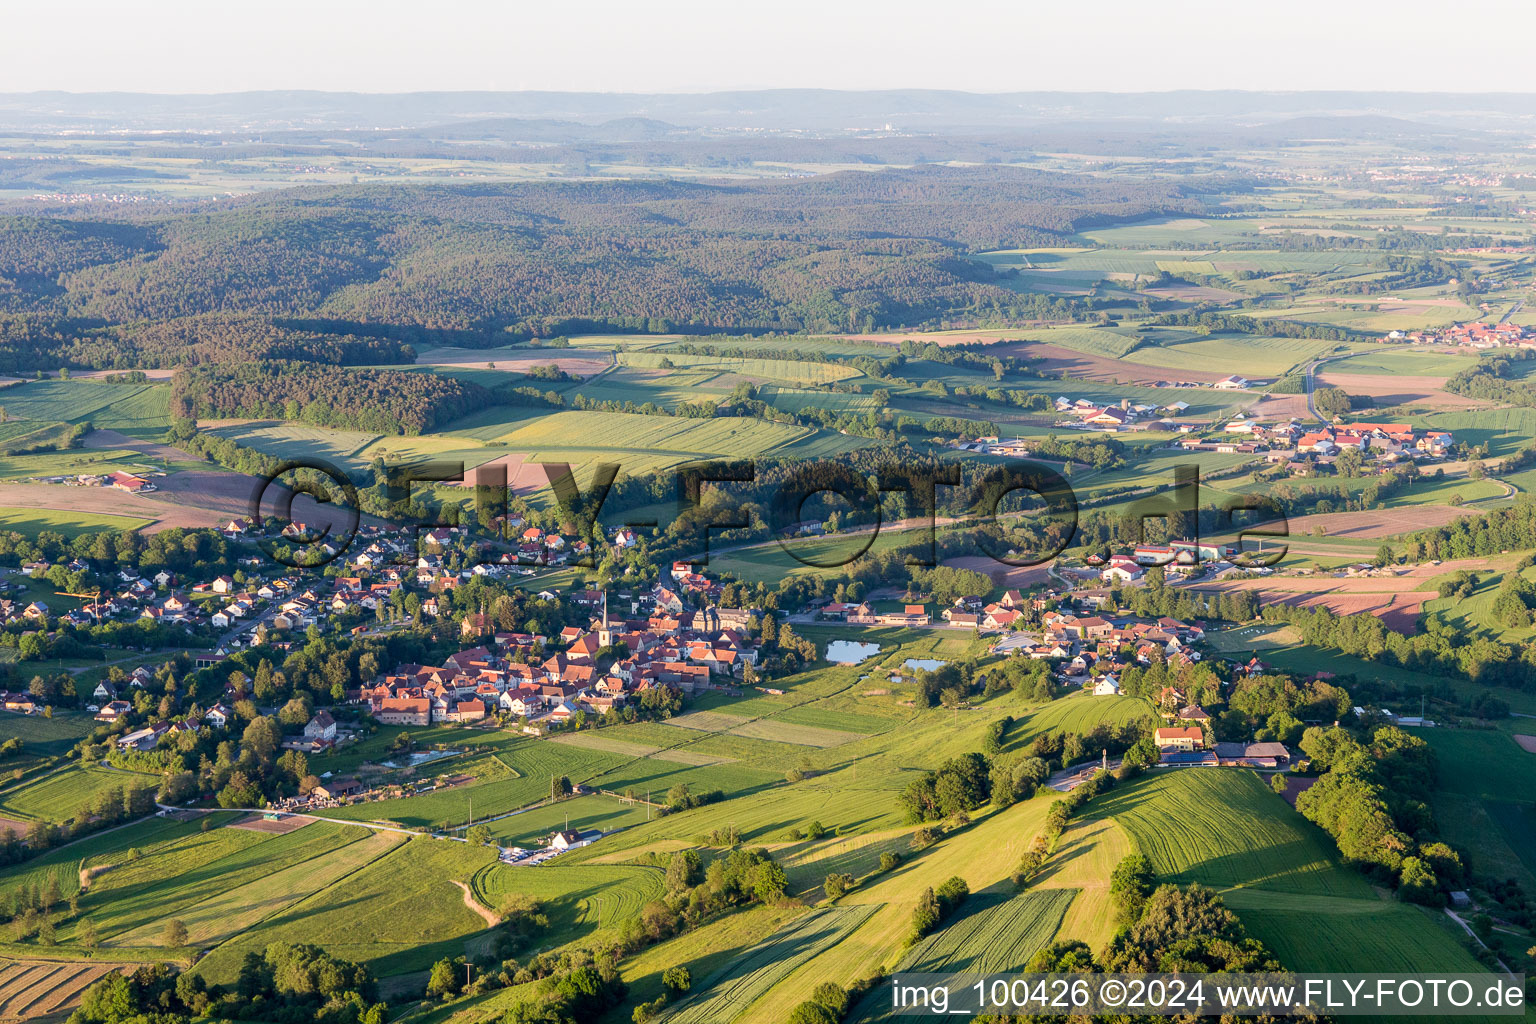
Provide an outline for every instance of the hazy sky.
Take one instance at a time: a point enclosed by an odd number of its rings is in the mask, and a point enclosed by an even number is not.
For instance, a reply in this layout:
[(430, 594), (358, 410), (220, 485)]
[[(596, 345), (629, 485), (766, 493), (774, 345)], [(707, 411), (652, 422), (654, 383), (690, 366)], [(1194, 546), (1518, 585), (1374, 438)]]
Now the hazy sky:
[(1536, 5), (1522, 0), (1394, 0), (1291, 0), (1285, 3), (1129, 0), (963, 0), (959, 3), (851, 0), (582, 0), (515, 0), (499, 3), (378, 0), (264, 0), (260, 2), (55, 0), (6, 6), (1, 24), (0, 90), (219, 92), (262, 89), (311, 89), (386, 92), (429, 90), (699, 91), (775, 87), (885, 88), (918, 87), (970, 90), (1353, 89), (1536, 92), (1536, 73), (1520, 51), (1499, 42), (1529, 38), (1536, 27)]

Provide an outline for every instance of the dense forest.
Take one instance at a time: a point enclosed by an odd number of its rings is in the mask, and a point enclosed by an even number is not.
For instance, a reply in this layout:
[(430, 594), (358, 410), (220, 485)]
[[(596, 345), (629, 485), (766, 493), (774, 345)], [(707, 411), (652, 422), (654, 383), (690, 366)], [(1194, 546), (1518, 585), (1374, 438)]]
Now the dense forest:
[(967, 258), (972, 252), (1005, 246), (1058, 244), (1075, 229), (1104, 222), (1199, 209), (1194, 183), (1118, 182), (1005, 168), (967, 169), (924, 167), (905, 171), (849, 172), (803, 179), (724, 184), (634, 181), (302, 188), (189, 205), (179, 210), (92, 212), (91, 219), (0, 217), (0, 371), (70, 366), (120, 369), (269, 357), (364, 365), (401, 360), (404, 342), (492, 344), (588, 329), (829, 331), (915, 326), (955, 315), (1008, 320), (1061, 312), (1062, 299), (1019, 294), (990, 266)]
[(476, 385), (426, 372), (344, 368), (303, 361), (274, 360), (236, 364), (217, 364), (182, 368), (173, 376), (171, 407), (178, 418), (211, 417), (276, 418), (301, 421), (327, 427), (396, 434), (418, 434), (432, 430), (491, 402), (491, 393)]

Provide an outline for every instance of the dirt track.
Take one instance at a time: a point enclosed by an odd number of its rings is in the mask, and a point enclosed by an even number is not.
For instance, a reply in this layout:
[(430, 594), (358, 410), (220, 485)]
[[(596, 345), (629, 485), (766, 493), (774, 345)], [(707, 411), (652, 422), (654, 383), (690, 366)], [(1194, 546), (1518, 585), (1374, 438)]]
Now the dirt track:
[(464, 905), (470, 910), (478, 915), (485, 922), (488, 927), (496, 927), (500, 922), (500, 917), (492, 911), (481, 904), (475, 899), (470, 889), (466, 884), (459, 881), (450, 879), (450, 881), (462, 891)]

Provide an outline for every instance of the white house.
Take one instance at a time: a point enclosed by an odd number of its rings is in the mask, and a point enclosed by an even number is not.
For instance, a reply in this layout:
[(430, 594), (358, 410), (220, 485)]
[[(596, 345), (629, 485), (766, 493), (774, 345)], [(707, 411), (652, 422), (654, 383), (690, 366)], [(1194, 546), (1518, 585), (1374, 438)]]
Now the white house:
[(337, 734), (337, 724), (329, 712), (324, 709), (315, 714), (305, 727), (304, 735), (307, 740), (313, 741), (334, 742)]
[(1120, 696), (1121, 690), (1115, 677), (1106, 675), (1098, 680), (1093, 687), (1092, 693), (1096, 696)]

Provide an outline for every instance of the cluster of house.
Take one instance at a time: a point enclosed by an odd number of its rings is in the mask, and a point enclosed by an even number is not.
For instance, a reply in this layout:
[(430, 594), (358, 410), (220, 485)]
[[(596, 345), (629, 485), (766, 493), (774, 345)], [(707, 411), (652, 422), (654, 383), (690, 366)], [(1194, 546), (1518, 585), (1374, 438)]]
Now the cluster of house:
[(1029, 658), (1056, 662), (1058, 677), (1069, 682), (1086, 682), (1095, 696), (1120, 696), (1118, 673), (1131, 665), (1147, 666), (1160, 657), (1169, 666), (1180, 667), (1199, 661), (1202, 655), (1193, 648), (1204, 640), (1203, 627), (1166, 616), (1153, 621), (1092, 615), (1083, 616), (1059, 610), (1044, 612), (1040, 642), (1016, 647), (1018, 653)]
[(1440, 344), (1475, 349), (1486, 349), (1507, 346), (1536, 347), (1536, 333), (1521, 325), (1505, 322), (1493, 324), (1480, 321), (1445, 327), (1406, 332), (1395, 330), (1377, 340), (1382, 343), (1395, 344)]
[(1347, 448), (1358, 450), (1374, 461), (1388, 464), (1405, 460), (1431, 460), (1445, 457), (1454, 443), (1454, 436), (1448, 431), (1415, 429), (1410, 423), (1341, 423), (1310, 430), (1294, 418), (1284, 422), (1263, 422), (1256, 417), (1239, 414), (1225, 424), (1221, 435), (1182, 439), (1169, 446), (1189, 451), (1207, 451), (1241, 453), (1265, 453), (1268, 462), (1301, 462), (1310, 455), (1327, 462)]
[(1017, 589), (1008, 589), (997, 602), (986, 602), (978, 596), (965, 596), (955, 599), (951, 606), (941, 611), (941, 617), (952, 627), (979, 630), (984, 632), (1006, 630), (1014, 627), (1023, 616), (1026, 599)]
[(1181, 540), (1159, 545), (1145, 544), (1135, 547), (1129, 555), (1115, 554), (1106, 559), (1091, 555), (1087, 560), (1090, 566), (1097, 568), (1099, 577), (1103, 582), (1113, 584), (1133, 584), (1143, 580), (1147, 568), (1160, 566), (1174, 572), (1194, 571), (1204, 567), (1220, 566), (1228, 562), (1237, 552), (1235, 546), (1224, 544), (1207, 544), (1194, 541)]
[(650, 608), (645, 618), (611, 619), (602, 594), (603, 612), (585, 628), (569, 627), (549, 640), (522, 633), (494, 633), (494, 652), (485, 645), (456, 653), (439, 666), (402, 665), (355, 695), (377, 720), (386, 724), (425, 725), (434, 722), (474, 723), (498, 713), (560, 723), (577, 713), (598, 714), (622, 705), (640, 691), (667, 685), (688, 694), (712, 687), (728, 687), (743, 678), (745, 666), (757, 664), (758, 650), (747, 629), (750, 610), (709, 607), (696, 610), (683, 607), (669, 588), (657, 587), (635, 606)]
[(811, 606), (818, 619), (843, 622), (860, 625), (905, 626), (926, 626), (931, 624), (931, 617), (928, 612), (926, 603), (905, 603), (901, 612), (877, 612), (869, 601), (855, 603), (835, 602), (812, 602)]
[(1186, 402), (1176, 402), (1162, 408), (1146, 403), (1133, 403), (1124, 397), (1116, 404), (1102, 404), (1080, 398), (1072, 399), (1066, 396), (1059, 396), (1054, 403), (1055, 412), (1072, 417), (1061, 424), (1111, 432), (1130, 427), (1169, 429), (1168, 416), (1177, 416), (1190, 408)]

